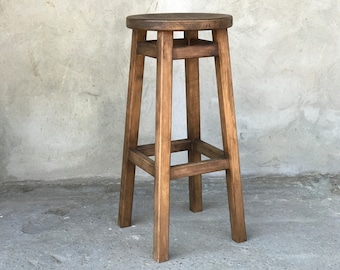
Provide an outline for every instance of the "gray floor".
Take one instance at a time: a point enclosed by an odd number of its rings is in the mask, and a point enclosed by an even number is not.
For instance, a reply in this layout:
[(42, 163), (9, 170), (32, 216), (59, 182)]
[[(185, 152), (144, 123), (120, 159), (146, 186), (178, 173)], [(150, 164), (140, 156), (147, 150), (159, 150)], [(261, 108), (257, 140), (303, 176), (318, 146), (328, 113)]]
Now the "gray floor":
[(187, 188), (185, 182), (172, 182), (171, 194), (170, 257), (168, 262), (157, 264), (152, 260), (153, 184), (149, 181), (137, 181), (132, 227), (121, 229), (116, 225), (119, 194), (119, 185), (107, 179), (75, 180), (71, 183), (59, 181), (52, 183), (41, 182), (7, 183), (0, 185), (0, 269), (340, 269), (340, 177), (332, 176), (310, 176), (297, 178), (268, 177), (264, 178), (244, 178), (244, 196), (248, 241), (240, 244), (234, 243), (230, 238), (230, 231), (224, 179), (204, 179), (204, 212), (194, 214), (188, 211)]

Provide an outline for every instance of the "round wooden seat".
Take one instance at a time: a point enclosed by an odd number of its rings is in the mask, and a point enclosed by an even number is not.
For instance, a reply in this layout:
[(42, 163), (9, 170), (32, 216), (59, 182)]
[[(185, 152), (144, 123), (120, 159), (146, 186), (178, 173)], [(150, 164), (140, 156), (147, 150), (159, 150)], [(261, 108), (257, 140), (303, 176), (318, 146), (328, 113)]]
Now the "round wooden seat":
[(135, 29), (151, 30), (162, 31), (174, 31), (197, 30), (203, 30), (224, 29), (228, 28), (232, 26), (232, 15), (222, 14), (198, 13), (160, 13), (158, 14), (144, 14), (128, 16), (126, 19), (126, 24), (128, 28)]

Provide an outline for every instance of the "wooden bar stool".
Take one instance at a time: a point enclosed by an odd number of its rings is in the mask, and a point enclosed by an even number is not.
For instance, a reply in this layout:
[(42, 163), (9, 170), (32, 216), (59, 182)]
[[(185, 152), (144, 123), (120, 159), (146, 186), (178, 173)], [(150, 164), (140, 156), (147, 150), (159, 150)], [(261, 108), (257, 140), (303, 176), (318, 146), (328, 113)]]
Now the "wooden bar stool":
[[(149, 14), (128, 16), (126, 20), (127, 27), (133, 29), (132, 38), (125, 132), (118, 223), (120, 227), (126, 227), (131, 225), (131, 221), (135, 172), (136, 165), (155, 177), (154, 198), (154, 259), (159, 262), (168, 260), (169, 232), (170, 180), (189, 176), (190, 210), (194, 212), (202, 211), (202, 193), (201, 174), (222, 170), (226, 170), (227, 185), (232, 239), (237, 242), (246, 241), (246, 234), (241, 180), (231, 72), (227, 28), (232, 27), (232, 16), (223, 14), (187, 13), (170, 13), (168, 14)], [(198, 58), (213, 56), (215, 60), (218, 94), (223, 144), (223, 151), (201, 140), (200, 118), (199, 71)], [(138, 145), (138, 132), (139, 128), (143, 77), (145, 56), (157, 58), (156, 107), (156, 113), (155, 144), (145, 145)], [(187, 138), (181, 140), (171, 141), (172, 92), (172, 62), (178, 59), (185, 59), (186, 89), (187, 119)], [(188, 151), (188, 163), (179, 165), (171, 166), (171, 152)], [(197, 33), (202, 30), (212, 30), (213, 41), (199, 39)], [(157, 40), (146, 40), (146, 31), (157, 31)], [(184, 39), (174, 39), (173, 35), (174, 31), (184, 31)], [(209, 160), (201, 160), (201, 155), (208, 156)], [(154, 160), (149, 157), (154, 155)]]

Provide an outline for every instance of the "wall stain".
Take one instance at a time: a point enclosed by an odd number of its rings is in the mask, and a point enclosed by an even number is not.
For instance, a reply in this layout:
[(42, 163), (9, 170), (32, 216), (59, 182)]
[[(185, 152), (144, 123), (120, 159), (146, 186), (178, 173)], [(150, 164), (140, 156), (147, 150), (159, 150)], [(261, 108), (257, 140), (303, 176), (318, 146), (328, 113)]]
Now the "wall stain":
[(42, 79), (42, 78), (38, 69), (39, 64), (40, 63), (36, 61), (33, 50), (31, 50), (29, 51), (29, 55), (30, 65), (31, 63), (33, 73), (35, 76), (40, 78), (41, 81)]
[(46, 3), (51, 6), (55, 8), (55, 6), (53, 2), (49, 0), (47, 0)]
[(10, 175), (8, 175), (7, 166), (10, 160), (12, 149), (16, 147), (19, 143), (20, 145), (20, 140), (15, 136), (9, 121), (5, 110), (3, 104), (2, 105), (0, 101), (0, 184), (3, 180), (4, 181), (10, 177)]
[(88, 95), (92, 96), (96, 98), (100, 96), (100, 94), (93, 93), (86, 91), (81, 92), (86, 95)]

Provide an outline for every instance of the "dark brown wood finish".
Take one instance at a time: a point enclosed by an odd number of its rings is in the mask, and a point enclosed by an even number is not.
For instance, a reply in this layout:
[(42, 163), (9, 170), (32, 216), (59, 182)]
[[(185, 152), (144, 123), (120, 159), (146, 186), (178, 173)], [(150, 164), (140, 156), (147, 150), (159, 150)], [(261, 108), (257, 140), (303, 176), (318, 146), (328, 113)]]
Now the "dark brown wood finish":
[(129, 160), (129, 150), (137, 147), (138, 139), (138, 133), (140, 117), (141, 100), (144, 68), (144, 62), (145, 56), (137, 54), (137, 43), (146, 39), (146, 31), (142, 30), (133, 30), (132, 35), (130, 68), (128, 90), (126, 115), (125, 132), (123, 153), (122, 172), (121, 177), (120, 198), (118, 224), (121, 227), (126, 227), (131, 225), (131, 220), (134, 188), (135, 168), (135, 164)]
[[(201, 175), (205, 173), (223, 170), (227, 172), (227, 184), (232, 236), (233, 241), (240, 242), (246, 240), (241, 178), (236, 127), (236, 122), (231, 75), (229, 49), (227, 28), (232, 25), (232, 16), (223, 14), (187, 13), (172, 13), (168, 14), (148, 14), (131, 16), (127, 17), (127, 26), (133, 29), (125, 133), (120, 200), (118, 224), (122, 227), (130, 226), (132, 209), (135, 169), (136, 165), (155, 177), (154, 204), (154, 247), (153, 251), (154, 259), (159, 262), (168, 260), (169, 239), (170, 179), (189, 177), (190, 211), (197, 212), (202, 210), (202, 180)], [(201, 140), (200, 113), (199, 66), (199, 58), (209, 56), (215, 57), (216, 72), (223, 145), (223, 151)], [(144, 56), (152, 57), (157, 59), (156, 106), (156, 121), (155, 144), (138, 145), (138, 132), (139, 126), (144, 64)], [(188, 137), (181, 140), (171, 141), (172, 88), (172, 61), (185, 58), (186, 88), (187, 125)], [(188, 163), (171, 166), (171, 152), (188, 151)], [(213, 41), (199, 39), (198, 34), (200, 30), (213, 30)], [(149, 29), (158, 31), (156, 40), (146, 40), (146, 33)], [(184, 39), (173, 39), (173, 31), (184, 31)], [(201, 161), (201, 155), (208, 156), (208, 160)], [(154, 155), (154, 160), (149, 157)]]
[[(184, 39), (176, 39), (174, 41), (172, 55), (173, 60), (185, 59), (207, 57), (214, 56), (218, 56), (218, 51), (217, 44), (212, 42), (198, 39), (192, 39), (190, 44), (182, 43), (187, 41)], [(157, 40), (150, 40), (152, 41), (139, 42), (138, 47), (138, 53), (150, 57), (157, 58)]]
[[(184, 139), (180, 140), (172, 141), (171, 146), (171, 153), (172, 153), (189, 150), (191, 146), (192, 143), (191, 140), (187, 139)], [(144, 154), (148, 156), (154, 156), (155, 154), (155, 144), (149, 144), (147, 145), (141, 145), (137, 147), (137, 150)]]
[(154, 244), (153, 253), (155, 261), (162, 262), (168, 260), (169, 234), (170, 193), (170, 176), (171, 154), (171, 138), (172, 94), (172, 63), (173, 32), (169, 31), (159, 31), (157, 38), (157, 70), (156, 93), (156, 122), (155, 145), (155, 166), (154, 223)]
[[(223, 151), (209, 144), (200, 140), (191, 141), (189, 140), (180, 140), (171, 142), (171, 153), (182, 151), (189, 151), (189, 158), (190, 158), (190, 152), (195, 154), (200, 158), (194, 159), (189, 159), (189, 163), (185, 164), (170, 166), (170, 180), (180, 178), (189, 177), (189, 191), (190, 189), (190, 179), (197, 180), (198, 178), (199, 185), (201, 185), (201, 177), (196, 177), (206, 173), (229, 169), (229, 162)], [(155, 156), (155, 144), (150, 144), (137, 147), (137, 150), (130, 150), (129, 157), (129, 161), (141, 168), (153, 176), (155, 176), (155, 161), (148, 156)], [(197, 187), (195, 183), (191, 183), (193, 189), (195, 186), (195, 192), (201, 194), (201, 186)], [(201, 161), (200, 155), (204, 155), (211, 158), (210, 160)]]
[(145, 14), (128, 16), (126, 20), (126, 24), (128, 28), (135, 29), (151, 30), (162, 31), (177, 31), (200, 30), (225, 29), (232, 26), (232, 16), (225, 14), (197, 13), (161, 13), (157, 14)]
[(228, 40), (228, 32), (224, 30), (213, 30), (213, 36), (214, 40), (219, 46), (219, 56), (215, 58), (218, 94), (221, 122), (223, 144), (225, 155), (228, 156), (230, 167), (228, 171), (226, 171), (227, 177), (228, 200), (232, 234), (232, 239), (237, 242), (242, 242), (246, 240), (246, 233), (243, 202), (242, 187), (240, 168), (237, 133), (236, 126), (236, 118), (234, 104), (231, 69)]
[[(199, 74), (199, 58), (191, 58), (185, 59), (186, 90), (186, 97), (187, 119), (187, 128), (188, 138), (193, 141), (200, 140), (200, 107)], [(197, 174), (189, 177), (189, 194), (190, 210), (193, 212), (197, 212), (202, 211), (202, 179), (201, 174)], [(201, 154), (192, 146), (188, 153), (188, 162), (190, 163), (197, 162), (201, 161)], [(187, 41), (188, 48), (190, 48), (193, 40), (198, 40), (198, 31), (185, 31), (185, 38)], [(199, 171), (197, 165), (195, 170)]]

